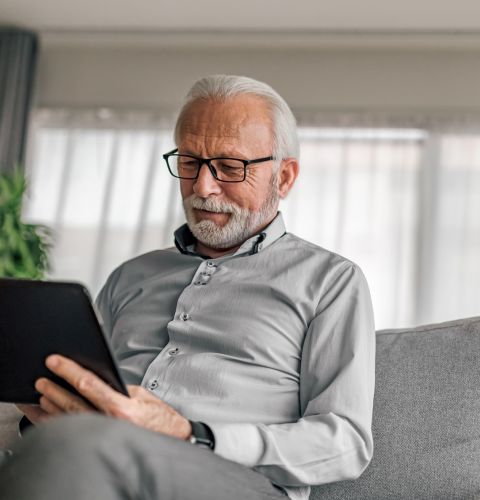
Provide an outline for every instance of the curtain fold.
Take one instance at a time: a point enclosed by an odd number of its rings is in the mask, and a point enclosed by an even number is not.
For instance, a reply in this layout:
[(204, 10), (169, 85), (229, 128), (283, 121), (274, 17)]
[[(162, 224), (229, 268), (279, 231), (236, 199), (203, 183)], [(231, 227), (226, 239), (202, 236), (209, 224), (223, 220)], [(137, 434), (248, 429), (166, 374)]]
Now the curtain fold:
[(0, 171), (10, 171), (17, 167), (23, 168), (24, 166), (28, 119), (30, 108), (35, 75), (35, 71), (38, 48), (38, 39), (35, 33), (14, 28), (0, 28)]

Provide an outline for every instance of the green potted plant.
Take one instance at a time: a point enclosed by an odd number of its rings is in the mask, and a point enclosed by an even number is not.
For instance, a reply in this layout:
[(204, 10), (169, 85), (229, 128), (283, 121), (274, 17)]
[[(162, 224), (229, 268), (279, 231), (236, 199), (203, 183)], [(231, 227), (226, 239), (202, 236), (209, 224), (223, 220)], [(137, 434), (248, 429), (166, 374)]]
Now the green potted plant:
[(51, 234), (48, 228), (42, 225), (27, 224), (22, 221), (22, 203), (27, 185), (25, 175), (18, 169), (10, 173), (0, 173), (0, 277), (8, 277), (38, 279), (42, 279), (49, 268), (49, 250), (51, 246)]

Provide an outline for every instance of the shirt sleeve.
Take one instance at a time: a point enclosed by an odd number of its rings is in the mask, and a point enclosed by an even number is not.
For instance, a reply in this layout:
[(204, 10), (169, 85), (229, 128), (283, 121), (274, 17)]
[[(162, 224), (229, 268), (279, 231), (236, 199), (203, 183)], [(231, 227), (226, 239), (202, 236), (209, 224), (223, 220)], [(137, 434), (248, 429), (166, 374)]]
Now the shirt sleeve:
[(95, 302), (96, 307), (101, 319), (104, 331), (107, 337), (111, 336), (114, 320), (114, 303), (113, 299), (114, 291), (119, 279), (121, 272), (121, 266), (112, 272), (104, 285), (96, 297)]
[(215, 438), (215, 453), (225, 458), (252, 468), (268, 477), (274, 483), (283, 486), (298, 486), (315, 485), (358, 477), (370, 462), (373, 452), (373, 442), (371, 430), (374, 389), (375, 365), (375, 329), (370, 294), (364, 275), (354, 263), (346, 262), (330, 279), (317, 307), (316, 314), (307, 331), (302, 351), (300, 375), (300, 401), (302, 417), (296, 422), (272, 424), (234, 423), (209, 423)]

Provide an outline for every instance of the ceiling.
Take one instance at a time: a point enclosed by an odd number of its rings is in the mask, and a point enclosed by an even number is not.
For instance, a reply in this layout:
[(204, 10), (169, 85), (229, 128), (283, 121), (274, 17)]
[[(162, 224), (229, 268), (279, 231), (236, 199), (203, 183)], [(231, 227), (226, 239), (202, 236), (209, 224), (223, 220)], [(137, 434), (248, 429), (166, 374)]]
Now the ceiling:
[(212, 43), (212, 39), (247, 43), (252, 39), (297, 43), (315, 40), (335, 44), (344, 41), (384, 39), (403, 40), (439, 40), (474, 40), (477, 44), (480, 39), (480, 0), (470, 0), (289, 0), (85, 0), (77, 1), (55, 0), (0, 0), (0, 24), (18, 26), (37, 30), (46, 41), (72, 40), (85, 41), (97, 37), (106, 40), (160, 40), (164, 43), (172, 42), (202, 40)]

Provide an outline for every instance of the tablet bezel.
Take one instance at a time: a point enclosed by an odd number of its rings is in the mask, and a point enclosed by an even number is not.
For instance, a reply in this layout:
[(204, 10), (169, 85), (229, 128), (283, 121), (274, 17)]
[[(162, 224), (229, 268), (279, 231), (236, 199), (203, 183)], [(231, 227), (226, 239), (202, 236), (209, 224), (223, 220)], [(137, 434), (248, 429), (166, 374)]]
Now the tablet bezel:
[(48, 370), (44, 364), (46, 356), (56, 353), (70, 358), (95, 373), (113, 388), (124, 395), (129, 394), (109, 345), (102, 324), (102, 320), (86, 287), (79, 282), (61, 281), (45, 281), (9, 278), (0, 278), (0, 402), (38, 404), (39, 394), (34, 387), (35, 381), (41, 377), (47, 377), (73, 393), (78, 394), (74, 388)]

